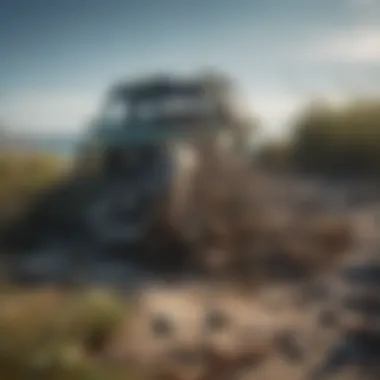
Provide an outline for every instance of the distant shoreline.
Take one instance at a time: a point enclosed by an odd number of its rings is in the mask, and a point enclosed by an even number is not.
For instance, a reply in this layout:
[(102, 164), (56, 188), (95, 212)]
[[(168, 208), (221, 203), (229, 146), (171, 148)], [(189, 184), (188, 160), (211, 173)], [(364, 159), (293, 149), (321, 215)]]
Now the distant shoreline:
[(4, 149), (17, 150), (31, 150), (49, 153), (67, 158), (72, 157), (75, 153), (77, 147), (81, 140), (80, 137), (76, 136), (70, 137), (72, 136), (46, 136), (42, 137), (36, 136), (10, 136), (10, 138), (6, 140), (3, 146)]

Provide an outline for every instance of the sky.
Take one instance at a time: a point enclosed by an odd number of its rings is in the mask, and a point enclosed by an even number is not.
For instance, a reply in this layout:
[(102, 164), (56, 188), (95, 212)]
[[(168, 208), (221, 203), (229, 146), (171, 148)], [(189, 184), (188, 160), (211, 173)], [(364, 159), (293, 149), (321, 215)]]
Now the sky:
[(258, 116), (269, 135), (282, 135), (299, 109), (310, 97), (321, 94), (339, 102), (348, 93), (376, 94), (380, 89), (380, 0), (0, 0), (0, 121), (14, 131), (45, 133), (75, 133), (83, 131), (88, 121), (96, 112), (108, 87), (116, 81), (159, 71), (191, 74), (200, 69), (217, 67), (236, 80), (254, 113)]

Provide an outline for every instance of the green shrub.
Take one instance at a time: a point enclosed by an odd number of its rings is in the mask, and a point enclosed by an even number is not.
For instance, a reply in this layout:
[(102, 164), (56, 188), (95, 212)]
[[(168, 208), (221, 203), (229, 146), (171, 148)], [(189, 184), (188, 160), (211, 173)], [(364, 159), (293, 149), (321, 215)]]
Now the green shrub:
[(313, 104), (306, 108), (294, 125), (292, 146), (294, 161), (297, 166), (307, 170), (311, 170), (334, 174), (354, 175), (380, 175), (380, 99), (356, 99), (339, 108), (328, 103)]
[(65, 168), (64, 162), (60, 159), (54, 156), (32, 152), (30, 153), (18, 151), (5, 151), (0, 154), (0, 212), (3, 218), (1, 222), (5, 223), (11, 218), (24, 210), (33, 197), (41, 191), (51, 185), (62, 176)]
[[(97, 379), (102, 380), (133, 379), (127, 370), (119, 370), (112, 368), (101, 360), (102, 349), (120, 321), (128, 316), (128, 308), (119, 298), (109, 293), (98, 291), (88, 291), (75, 294), (67, 294), (51, 289), (27, 294), (21, 291), (4, 288), (0, 294), (0, 378), (16, 380), (42, 379), (51, 380), (93, 380)], [(99, 336), (103, 338), (94, 346), (91, 340)]]

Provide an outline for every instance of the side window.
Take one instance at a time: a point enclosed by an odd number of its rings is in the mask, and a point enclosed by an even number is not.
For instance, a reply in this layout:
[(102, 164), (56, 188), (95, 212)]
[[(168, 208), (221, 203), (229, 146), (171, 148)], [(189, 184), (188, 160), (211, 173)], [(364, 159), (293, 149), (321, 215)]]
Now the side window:
[(154, 119), (157, 118), (158, 110), (159, 109), (158, 105), (153, 102), (149, 101), (145, 101), (138, 105), (138, 113), (137, 117), (140, 121), (148, 123), (154, 122)]
[(130, 112), (130, 108), (127, 102), (120, 98), (111, 98), (106, 104), (103, 110), (102, 119), (107, 125), (107, 127), (114, 127), (116, 128), (121, 126), (125, 123), (128, 118)]

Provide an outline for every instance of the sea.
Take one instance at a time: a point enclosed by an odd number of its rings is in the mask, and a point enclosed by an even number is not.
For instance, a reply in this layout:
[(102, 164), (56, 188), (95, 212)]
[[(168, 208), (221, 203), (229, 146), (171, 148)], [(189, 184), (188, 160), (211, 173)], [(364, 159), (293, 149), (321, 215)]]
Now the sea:
[(77, 135), (48, 135), (19, 136), (13, 136), (5, 141), (5, 143), (0, 145), (0, 149), (4, 147), (10, 149), (23, 149), (37, 151), (45, 153), (49, 153), (67, 158), (71, 158), (76, 152), (78, 146), (82, 141), (82, 137)]

